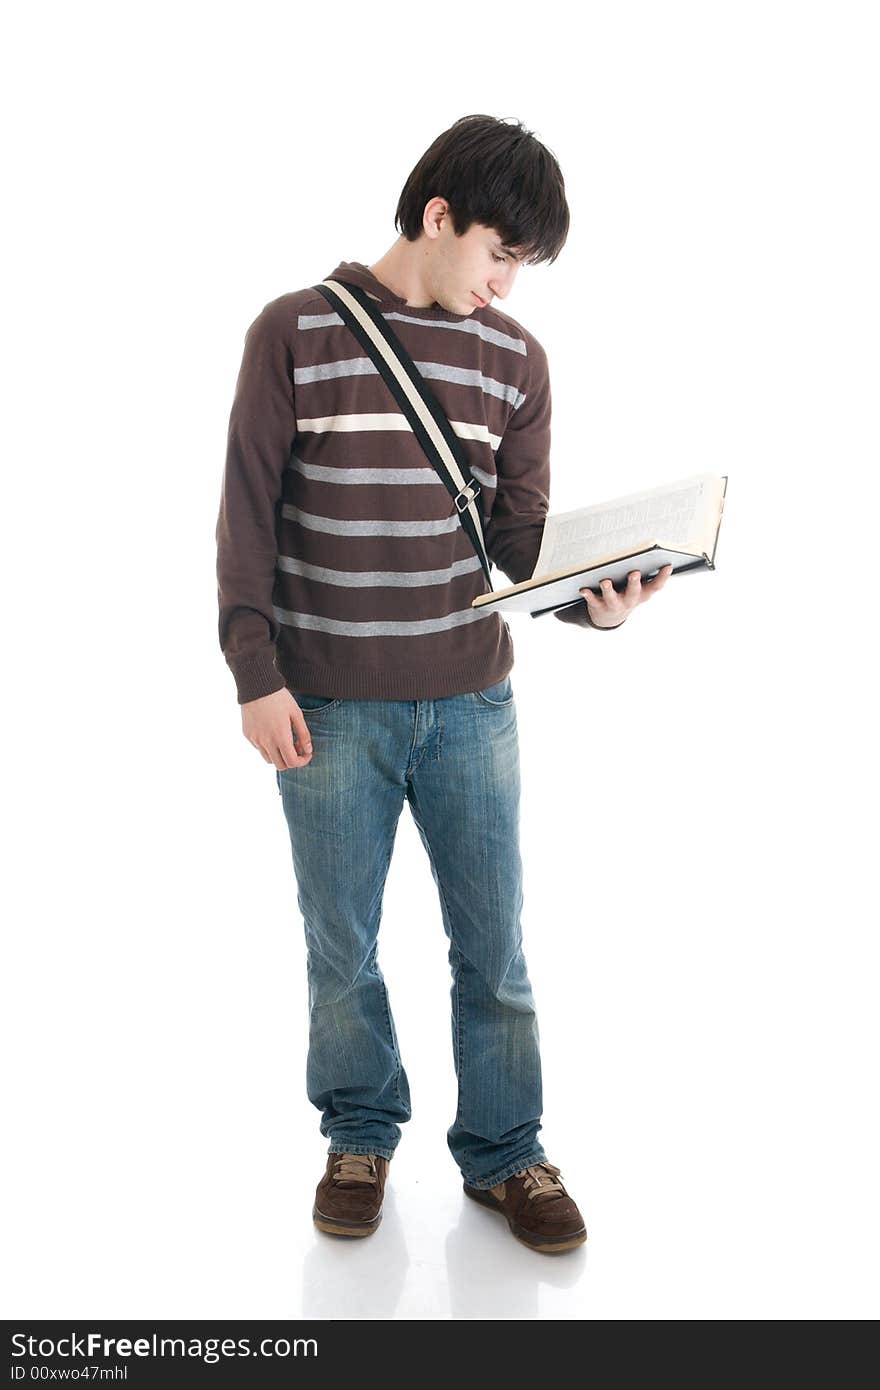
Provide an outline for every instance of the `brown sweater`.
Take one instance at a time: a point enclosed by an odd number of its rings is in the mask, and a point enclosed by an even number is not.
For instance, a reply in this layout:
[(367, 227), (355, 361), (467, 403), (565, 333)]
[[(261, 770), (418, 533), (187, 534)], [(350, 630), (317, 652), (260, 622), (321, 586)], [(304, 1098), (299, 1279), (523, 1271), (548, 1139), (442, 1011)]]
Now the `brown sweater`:
[[(231, 413), (216, 537), (220, 644), (243, 704), (283, 688), (344, 698), (410, 699), (439, 697), (485, 688), (507, 676), (515, 660), (509, 627), (500, 613), (471, 608), (471, 600), (489, 587), (450, 497), (370, 358), (328, 302), (311, 287), (282, 295), (265, 306), (248, 330)], [(445, 410), (477, 481), (488, 557), (514, 584), (533, 575), (548, 507), (551, 397), (547, 358), (538, 340), (510, 316), (491, 306), (467, 315), (410, 306), (358, 262), (343, 262), (328, 276), (360, 286), (372, 296)], [(554, 615), (567, 623), (591, 627), (586, 602)]]

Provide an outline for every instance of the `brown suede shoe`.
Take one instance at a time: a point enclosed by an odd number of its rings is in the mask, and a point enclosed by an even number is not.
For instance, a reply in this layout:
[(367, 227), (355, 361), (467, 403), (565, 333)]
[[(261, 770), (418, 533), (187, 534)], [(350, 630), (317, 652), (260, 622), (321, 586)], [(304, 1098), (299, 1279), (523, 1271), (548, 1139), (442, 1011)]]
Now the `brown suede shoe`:
[(529, 1166), (489, 1189), (476, 1189), (464, 1182), (464, 1191), (472, 1199), (503, 1214), (513, 1234), (529, 1247), (542, 1253), (556, 1253), (574, 1248), (587, 1240), (584, 1218), (559, 1179), (560, 1168), (543, 1161)]
[(372, 1234), (380, 1224), (389, 1160), (379, 1155), (329, 1152), (325, 1172), (316, 1190), (315, 1202), (312, 1213), (314, 1222), (322, 1231), (338, 1236), (361, 1237)]

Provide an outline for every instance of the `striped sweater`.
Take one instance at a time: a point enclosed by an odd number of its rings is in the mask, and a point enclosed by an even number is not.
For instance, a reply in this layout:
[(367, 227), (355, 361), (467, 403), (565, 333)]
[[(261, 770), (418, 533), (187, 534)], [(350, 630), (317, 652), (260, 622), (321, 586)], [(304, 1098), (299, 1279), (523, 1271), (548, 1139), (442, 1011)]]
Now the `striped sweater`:
[[(267, 304), (248, 329), (229, 422), (227, 452), (216, 531), (220, 645), (243, 704), (281, 688), (342, 698), (410, 699), (440, 697), (485, 688), (503, 679), (513, 666), (513, 644), (502, 614), (470, 607), (474, 597), (488, 590), (483, 569), (451, 499), (370, 358), (327, 301), (311, 287), (283, 295)], [(415, 308), (382, 284), (362, 262), (341, 262), (329, 277), (362, 287), (372, 297), (437, 397), (460, 441), (479, 492), (488, 558), (514, 583), (532, 576), (548, 508), (551, 394), (546, 353), (534, 336), (494, 306), (461, 316), (438, 306)], [(586, 603), (554, 615), (561, 621), (590, 627)]]

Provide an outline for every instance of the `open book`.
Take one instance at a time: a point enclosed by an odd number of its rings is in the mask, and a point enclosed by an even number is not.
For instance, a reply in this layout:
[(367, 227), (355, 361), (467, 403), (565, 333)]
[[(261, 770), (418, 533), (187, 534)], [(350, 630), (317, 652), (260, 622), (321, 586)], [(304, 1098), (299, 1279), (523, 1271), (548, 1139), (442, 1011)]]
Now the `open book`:
[(579, 589), (590, 586), (601, 597), (600, 579), (610, 578), (618, 591), (624, 590), (628, 573), (638, 567), (645, 581), (670, 562), (674, 573), (713, 570), (728, 476), (703, 473), (646, 491), (635, 493), (582, 509), (553, 515), (546, 518), (541, 547), (532, 577), (517, 584), (475, 597), (471, 607), (490, 605), (496, 610), (528, 612), (534, 617), (574, 603), (585, 603)]

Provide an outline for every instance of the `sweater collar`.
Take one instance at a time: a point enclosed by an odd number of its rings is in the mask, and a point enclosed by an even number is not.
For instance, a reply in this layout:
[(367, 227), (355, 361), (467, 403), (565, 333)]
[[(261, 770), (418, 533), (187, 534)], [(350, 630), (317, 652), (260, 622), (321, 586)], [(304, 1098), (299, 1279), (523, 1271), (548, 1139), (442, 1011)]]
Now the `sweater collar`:
[(390, 288), (379, 281), (366, 264), (355, 261), (342, 261), (326, 279), (335, 279), (358, 286), (377, 299), (384, 310), (407, 313), (414, 316), (432, 318), (455, 322), (462, 322), (475, 316), (468, 314), (464, 315), (452, 313), (441, 306), (435, 301), (430, 307), (418, 307), (408, 304), (405, 298), (394, 293)]

